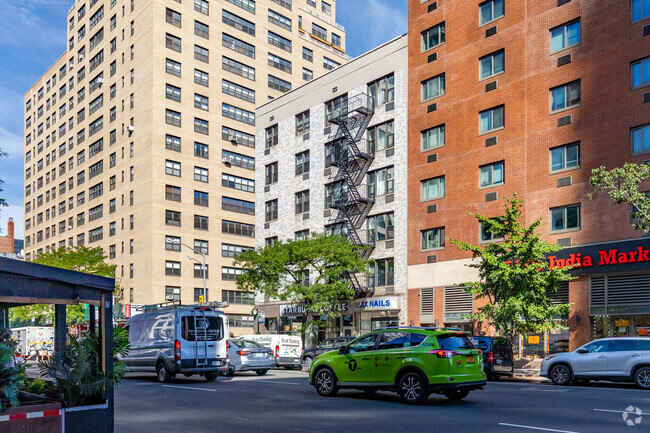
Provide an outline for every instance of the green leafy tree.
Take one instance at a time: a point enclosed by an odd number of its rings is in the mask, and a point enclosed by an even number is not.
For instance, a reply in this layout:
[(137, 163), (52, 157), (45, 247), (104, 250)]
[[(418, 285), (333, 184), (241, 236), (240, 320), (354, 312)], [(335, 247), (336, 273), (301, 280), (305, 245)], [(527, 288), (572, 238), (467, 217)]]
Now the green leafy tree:
[[(112, 278), (117, 267), (106, 263), (106, 256), (100, 247), (90, 248), (83, 246), (73, 248), (61, 247), (51, 252), (39, 255), (34, 261), (35, 263)], [(42, 323), (53, 318), (54, 314), (52, 306), (44, 304), (35, 304), (26, 306), (11, 308), (10, 313), (13, 321)], [(84, 319), (83, 305), (68, 305), (66, 312), (67, 323), (76, 323)], [(115, 292), (119, 292), (118, 287)]]
[(650, 179), (650, 165), (646, 164), (626, 163), (624, 166), (608, 170), (603, 166), (593, 169), (590, 183), (594, 187), (594, 191), (587, 195), (592, 199), (599, 193), (604, 192), (617, 204), (627, 204), (633, 206), (633, 211), (632, 215), (634, 228), (642, 231), (646, 234), (650, 229), (650, 198), (648, 194), (641, 190), (641, 183)]
[(549, 269), (546, 254), (557, 251), (559, 247), (540, 238), (538, 231), (542, 219), (535, 220), (529, 227), (521, 223), (522, 215), (521, 207), (523, 202), (515, 195), (511, 198), (506, 198), (505, 215), (494, 220), (479, 214), (472, 214), (495, 239), (503, 238), (503, 241), (480, 245), (451, 240), (460, 250), (472, 252), (474, 258), (480, 259), (467, 266), (478, 269), (479, 281), (461, 283), (465, 290), (479, 299), (487, 299), (486, 305), (479, 307), (476, 312), (467, 316), (473, 320), (486, 321), (514, 344), (517, 335), (550, 331), (562, 328), (556, 317), (567, 316), (569, 312), (569, 304), (554, 305), (548, 294), (555, 294), (559, 283), (571, 279), (566, 268), (561, 269), (555, 268)]
[[(340, 300), (353, 298), (354, 290), (344, 276), (348, 274), (368, 273), (368, 263), (360, 256), (358, 247), (351, 244), (343, 237), (323, 234), (318, 234), (306, 239), (295, 241), (279, 241), (262, 249), (247, 251), (236, 257), (235, 264), (241, 265), (244, 271), (237, 279), (237, 284), (240, 289), (261, 293), (265, 296), (294, 304), (304, 304), (306, 311), (334, 317), (341, 313), (331, 307)], [(303, 314), (301, 331), (303, 342), (307, 325), (307, 314)]]

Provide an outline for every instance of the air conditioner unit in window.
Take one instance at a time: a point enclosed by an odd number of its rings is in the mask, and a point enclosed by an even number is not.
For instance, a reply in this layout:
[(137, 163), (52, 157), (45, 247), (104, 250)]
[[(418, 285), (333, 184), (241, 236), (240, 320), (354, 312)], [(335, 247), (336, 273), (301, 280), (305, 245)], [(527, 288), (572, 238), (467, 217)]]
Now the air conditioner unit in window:
[(97, 83), (99, 84), (103, 84), (104, 80), (102, 77), (101, 77), (97, 79)]
[(83, 54), (79, 54), (79, 61), (83, 60), (85, 56)]
[(134, 126), (130, 125), (126, 125), (128, 126), (126, 128), (128, 132), (133, 132), (134, 130)]
[(229, 166), (231, 165), (231, 161), (230, 158), (226, 157), (223, 157), (222, 159), (222, 163), (227, 164), (225, 165)]
[(229, 136), (229, 138), (228, 138), (230, 142), (234, 145), (238, 145), (238, 139), (234, 136)]
[(70, 71), (71, 70), (74, 69), (74, 64), (71, 63), (69, 66)]
[(171, 295), (166, 295), (166, 300), (171, 301), (175, 300), (174, 299), (174, 295), (173, 294)]

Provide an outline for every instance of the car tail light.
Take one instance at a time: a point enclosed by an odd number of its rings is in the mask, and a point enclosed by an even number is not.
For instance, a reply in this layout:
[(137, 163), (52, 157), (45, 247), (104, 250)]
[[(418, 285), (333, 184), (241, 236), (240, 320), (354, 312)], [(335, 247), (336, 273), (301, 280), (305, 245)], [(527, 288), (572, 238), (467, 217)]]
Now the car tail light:
[(181, 345), (179, 340), (176, 340), (175, 343), (175, 349), (174, 354), (175, 360), (180, 360), (181, 358)]
[(488, 362), (493, 362), (494, 360), (494, 355), (492, 351), (489, 351), (488, 354)]
[(279, 357), (279, 345), (276, 345), (275, 350), (275, 356), (278, 357)]
[(226, 348), (229, 349), (230, 347), (229, 341), (227, 341), (226, 344)]
[(244, 350), (242, 351), (238, 351), (236, 352), (238, 355), (245, 356), (250, 354), (252, 352)]
[(274, 355), (274, 351), (273, 350), (269, 348), (267, 352), (268, 354), (272, 356)]
[(457, 355), (461, 355), (461, 353), (456, 351), (446, 350), (434, 350), (426, 352), (429, 354), (433, 354), (440, 358), (447, 358), (449, 359)]

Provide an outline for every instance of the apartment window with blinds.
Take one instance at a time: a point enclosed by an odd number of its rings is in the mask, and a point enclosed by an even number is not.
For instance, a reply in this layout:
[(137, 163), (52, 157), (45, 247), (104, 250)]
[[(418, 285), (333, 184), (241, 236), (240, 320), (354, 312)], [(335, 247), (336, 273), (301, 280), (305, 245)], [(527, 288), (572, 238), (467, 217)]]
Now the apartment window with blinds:
[(209, 86), (209, 74), (200, 70), (196, 69), (194, 71), (194, 82), (197, 84), (207, 87)]
[(201, 230), (208, 230), (209, 226), (209, 219), (207, 216), (195, 215), (194, 216), (194, 229)]
[(369, 152), (379, 151), (395, 147), (394, 146), (394, 129), (393, 127), (394, 123), (392, 119), (388, 121), (375, 126), (368, 128), (368, 148)]
[(222, 10), (222, 21), (223, 23), (242, 31), (255, 37), (255, 25), (254, 23), (240, 17), (225, 10)]
[(281, 36), (270, 31), (268, 31), (268, 43), (279, 48), (288, 52), (292, 52), (292, 41)]
[(286, 30), (291, 31), (292, 24), (291, 19), (284, 16), (270, 9), (268, 11), (268, 20), (269, 22), (278, 26)]
[(282, 92), (285, 93), (291, 90), (291, 83), (269, 74), (268, 77), (268, 87)]
[(222, 92), (243, 100), (248, 102), (255, 103), (255, 91), (246, 87), (237, 84), (224, 79), (222, 79)]
[(302, 135), (308, 133), (310, 130), (310, 112), (311, 111), (307, 110), (301, 113), (300, 113), (295, 116), (296, 128), (296, 135)]
[(205, 144), (197, 142), (195, 142), (194, 145), (194, 156), (200, 157), (201, 158), (208, 159), (209, 151), (209, 146)]
[(443, 248), (445, 245), (445, 228), (443, 227), (428, 229), (421, 231), (421, 248), (423, 251)]
[(255, 203), (253, 202), (231, 198), (223, 196), (222, 199), (222, 210), (234, 212), (251, 215), (255, 215)]
[(235, 257), (240, 254), (249, 250), (254, 249), (251, 247), (222, 243), (222, 257)]
[(278, 161), (265, 165), (265, 185), (270, 185), (278, 182), (278, 177), (279, 173), (278, 168)]
[(255, 181), (251, 179), (244, 178), (223, 173), (222, 176), (222, 186), (225, 187), (243, 191), (248, 192), (255, 193)]
[(304, 174), (309, 172), (310, 168), (310, 152), (309, 150), (302, 152), (295, 155), (295, 164), (296, 162), (295, 170), (295, 174), (298, 175)]
[(291, 62), (273, 54), (268, 53), (268, 65), (280, 70), (286, 72), (290, 74), (292, 70), (292, 66)]
[(445, 145), (445, 124), (430, 128), (421, 132), (421, 150), (425, 151), (442, 147)]
[(255, 113), (241, 108), (224, 103), (222, 103), (222, 115), (237, 121), (251, 125), (255, 126)]
[(274, 221), (278, 219), (278, 199), (274, 199), (274, 200), (267, 201), (265, 204), (265, 222), (269, 222)]
[(181, 213), (176, 211), (166, 210), (165, 213), (165, 221), (166, 225), (181, 227)]
[(421, 182), (421, 201), (433, 200), (434, 199), (443, 198), (445, 194), (445, 176), (440, 176), (438, 177), (422, 181)]
[(255, 1), (253, 0), (225, 0), (232, 4), (241, 8), (253, 14), (255, 14)]
[(181, 138), (179, 137), (168, 134), (166, 134), (165, 141), (165, 145), (166, 149), (172, 150), (178, 152), (182, 151), (181, 150)]
[(166, 185), (165, 190), (165, 196), (166, 200), (174, 201), (179, 202), (181, 201), (181, 188), (176, 186)]
[(209, 26), (198, 21), (194, 21), (194, 34), (198, 36), (207, 39), (209, 39)]
[(309, 190), (305, 190), (295, 194), (295, 214), (300, 214), (304, 213), (309, 212), (310, 208), (310, 194)]
[(367, 217), (367, 227), (368, 243), (373, 244), (377, 241), (394, 240), (394, 215), (393, 211), (388, 213)]
[(222, 161), (228, 161), (229, 164), (246, 169), (251, 170), (255, 170), (255, 158), (224, 150), (222, 150)]
[(203, 47), (196, 45), (194, 47), (194, 57), (195, 59), (205, 63), (209, 63), (209, 50)]
[(368, 193), (370, 197), (375, 197), (394, 193), (394, 167), (390, 166), (385, 168), (368, 173)]
[(394, 101), (394, 74), (391, 73), (389, 76), (383, 77), (368, 84), (368, 91), (369, 95), (374, 99), (375, 105), (382, 105), (386, 103)]
[(174, 51), (181, 52), (181, 40), (180, 38), (175, 36), (168, 33), (167, 32), (165, 42), (166, 40), (166, 47)]
[(222, 56), (222, 69), (233, 73), (241, 76), (250, 80), (255, 81), (255, 69), (227, 57)]
[(428, 29), (421, 33), (421, 51), (424, 52), (434, 48), (444, 43), (445, 41), (445, 22), (442, 23)]
[(199, 12), (206, 15), (209, 15), (209, 2), (205, 0), (194, 0), (194, 9)]
[(277, 145), (278, 144), (279, 136), (279, 131), (277, 123), (276, 125), (272, 125), (271, 127), (266, 128), (265, 133), (265, 142), (266, 146), (265, 146), (267, 149)]
[(254, 305), (255, 301), (254, 293), (248, 292), (237, 291), (229, 290), (222, 290), (222, 301), (227, 302), (230, 304)]
[(247, 43), (239, 39), (229, 35), (223, 32), (222, 37), (222, 46), (226, 47), (239, 53), (254, 59), (255, 57), (255, 46)]
[(255, 236), (255, 227), (254, 225), (236, 222), (234, 221), (222, 220), (222, 233), (226, 234), (239, 235), (254, 238)]

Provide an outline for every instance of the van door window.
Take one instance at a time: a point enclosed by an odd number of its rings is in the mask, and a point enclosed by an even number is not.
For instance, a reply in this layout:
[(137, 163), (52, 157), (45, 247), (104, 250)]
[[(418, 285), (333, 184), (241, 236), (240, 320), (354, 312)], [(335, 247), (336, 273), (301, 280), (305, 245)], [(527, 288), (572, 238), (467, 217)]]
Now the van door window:
[[(195, 327), (195, 323), (194, 316), (183, 316), (181, 320), (182, 322), (182, 327), (181, 331), (183, 339), (187, 341), (217, 341), (223, 339), (223, 321), (221, 317), (214, 316), (196, 317), (196, 322), (199, 327), (198, 336)], [(204, 335), (203, 327), (207, 328)]]

